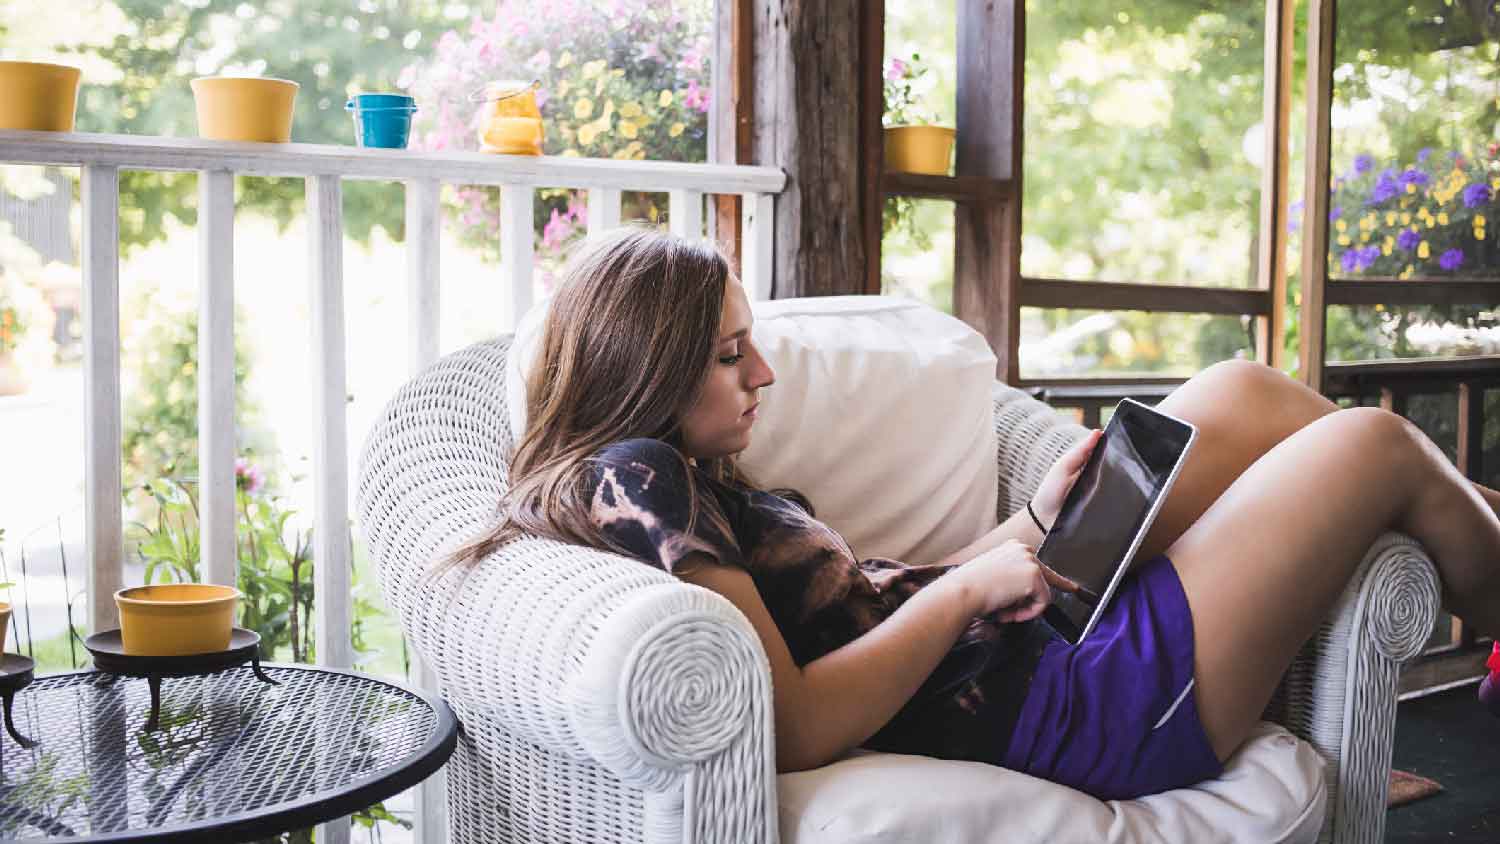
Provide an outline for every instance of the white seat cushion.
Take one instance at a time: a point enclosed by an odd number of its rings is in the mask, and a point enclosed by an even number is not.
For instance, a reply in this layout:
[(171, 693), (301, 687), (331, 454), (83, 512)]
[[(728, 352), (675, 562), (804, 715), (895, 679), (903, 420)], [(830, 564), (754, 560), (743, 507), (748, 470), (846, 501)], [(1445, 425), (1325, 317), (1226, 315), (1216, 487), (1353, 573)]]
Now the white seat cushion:
[(783, 844), (841, 844), (845, 842), (940, 842), (944, 844), (1054, 842), (1193, 842), (1197, 844), (1216, 842), (1316, 842), (1326, 805), (1322, 760), (1313, 748), (1278, 725), (1263, 722), (1227, 765), (1221, 777), (1192, 787), (1126, 801), (1100, 801), (1067, 787), (991, 765), (862, 751), (819, 769), (778, 776), (780, 833)]

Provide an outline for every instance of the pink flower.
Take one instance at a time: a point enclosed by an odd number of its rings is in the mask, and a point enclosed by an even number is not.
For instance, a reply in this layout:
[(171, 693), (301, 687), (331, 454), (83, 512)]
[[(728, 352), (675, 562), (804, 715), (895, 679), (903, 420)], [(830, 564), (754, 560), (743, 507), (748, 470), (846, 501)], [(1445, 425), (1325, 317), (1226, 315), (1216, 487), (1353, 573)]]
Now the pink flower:
[(683, 97), (684, 107), (693, 108), (706, 113), (709, 108), (710, 97), (708, 89), (700, 87), (696, 80), (690, 80), (687, 91)]
[(568, 219), (560, 215), (558, 210), (554, 208), (551, 213), (551, 218), (544, 228), (543, 232), (542, 243), (544, 247), (550, 250), (556, 250), (563, 242), (573, 231), (573, 226)]
[(235, 467), (236, 488), (255, 495), (264, 485), (265, 479), (262, 470), (256, 465), (251, 463), (245, 458), (236, 458)]
[(895, 81), (903, 78), (909, 68), (902, 60), (894, 58), (890, 60), (885, 73), (885, 78), (891, 81)]
[(536, 53), (524, 63), (526, 67), (535, 74), (540, 75), (550, 68), (552, 58), (548, 49), (544, 48)]

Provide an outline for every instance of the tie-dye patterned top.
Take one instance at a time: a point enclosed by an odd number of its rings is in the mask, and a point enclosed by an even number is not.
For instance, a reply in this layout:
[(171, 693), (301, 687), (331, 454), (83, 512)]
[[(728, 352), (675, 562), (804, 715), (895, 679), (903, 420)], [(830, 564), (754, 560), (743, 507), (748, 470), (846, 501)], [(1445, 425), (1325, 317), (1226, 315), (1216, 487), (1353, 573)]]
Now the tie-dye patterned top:
[[(907, 598), (948, 571), (950, 567), (912, 566), (886, 558), (858, 559), (845, 540), (791, 497), (726, 485), (687, 463), (674, 447), (656, 439), (634, 439), (605, 447), (593, 460), (592, 516), (603, 534), (620, 551), (669, 572), (695, 551), (747, 570), (798, 666), (802, 666), (860, 637), (893, 613)], [(1056, 635), (1043, 621), (1007, 624), (976, 618), (898, 715), (863, 745), (867, 748), (1000, 764), (1043, 646)], [(687, 471), (693, 471), (698, 493), (696, 518), (690, 523)]]

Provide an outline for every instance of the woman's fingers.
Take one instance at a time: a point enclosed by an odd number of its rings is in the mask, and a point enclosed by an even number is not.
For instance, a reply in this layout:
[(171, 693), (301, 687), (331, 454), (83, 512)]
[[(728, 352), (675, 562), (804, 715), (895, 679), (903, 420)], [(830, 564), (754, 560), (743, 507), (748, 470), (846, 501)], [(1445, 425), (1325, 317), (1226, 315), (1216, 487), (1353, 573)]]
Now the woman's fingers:
[(1067, 465), (1070, 474), (1080, 472), (1087, 461), (1090, 454), (1102, 435), (1100, 429), (1093, 429), (1088, 436), (1079, 442), (1068, 454)]
[(1063, 576), (1044, 564), (1039, 564), (1043, 577), (1050, 586), (1069, 593), (1077, 593), (1081, 588), (1080, 584), (1073, 580)]

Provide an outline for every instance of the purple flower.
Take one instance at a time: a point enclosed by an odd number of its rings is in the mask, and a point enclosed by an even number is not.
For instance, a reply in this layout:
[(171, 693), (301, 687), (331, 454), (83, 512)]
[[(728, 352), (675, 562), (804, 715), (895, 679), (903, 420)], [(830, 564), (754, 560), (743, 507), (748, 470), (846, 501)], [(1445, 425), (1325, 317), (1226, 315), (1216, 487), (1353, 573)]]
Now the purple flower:
[(1403, 189), (1408, 185), (1417, 185), (1419, 186), (1427, 184), (1429, 180), (1429, 176), (1424, 172), (1410, 167), (1401, 174), (1399, 181)]
[(1287, 229), (1289, 233), (1299, 231), (1301, 218), (1303, 214), (1304, 204), (1303, 200), (1298, 200), (1291, 203), (1288, 207)]
[(1396, 179), (1393, 171), (1387, 170), (1379, 176), (1367, 204), (1372, 205), (1378, 204), (1396, 197), (1402, 189)]
[(1329, 223), (1339, 219), (1342, 213), (1342, 206), (1335, 206), (1329, 213)]
[(1396, 239), (1397, 246), (1406, 251), (1410, 251), (1416, 249), (1421, 239), (1419, 233), (1414, 229), (1410, 228), (1406, 228), (1399, 233)]
[(1470, 185), (1464, 189), (1462, 196), (1465, 206), (1472, 209), (1487, 204), (1491, 201), (1492, 195), (1490, 188), (1482, 182)]
[(1363, 270), (1368, 268), (1373, 265), (1380, 255), (1380, 250), (1377, 246), (1371, 245), (1359, 250), (1358, 270)]
[(1417, 153), (1416, 160), (1418, 164), (1422, 164), (1426, 162), (1430, 156), (1432, 151), (1431, 147), (1424, 147)]
[(1370, 247), (1348, 249), (1341, 255), (1341, 265), (1344, 271), (1349, 273), (1362, 271), (1371, 267), (1379, 255), (1379, 247), (1370, 246)]
[(1454, 248), (1446, 251), (1439, 257), (1439, 265), (1443, 270), (1450, 271), (1458, 269), (1462, 264), (1464, 259), (1464, 255), (1461, 249)]
[(1364, 174), (1369, 172), (1373, 169), (1374, 159), (1370, 154), (1359, 154), (1354, 161), (1354, 171), (1358, 174)]

